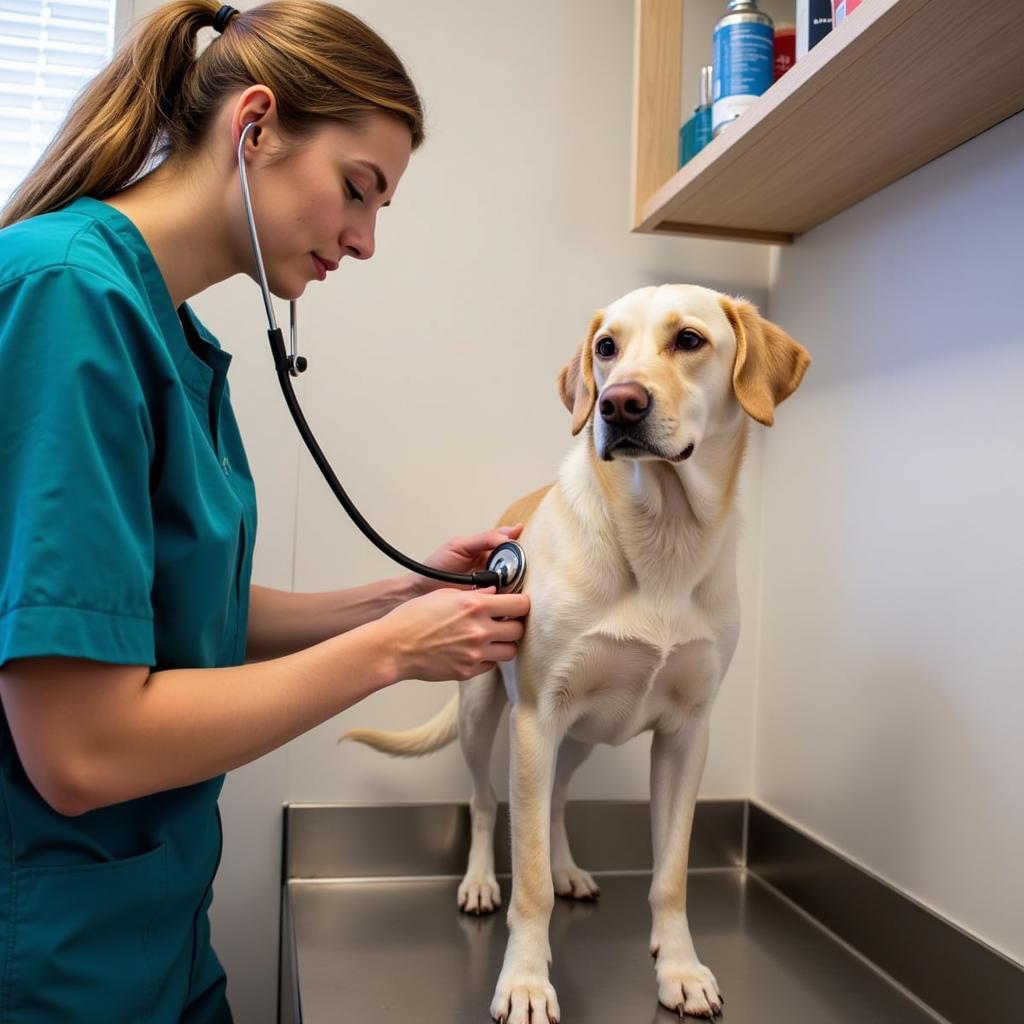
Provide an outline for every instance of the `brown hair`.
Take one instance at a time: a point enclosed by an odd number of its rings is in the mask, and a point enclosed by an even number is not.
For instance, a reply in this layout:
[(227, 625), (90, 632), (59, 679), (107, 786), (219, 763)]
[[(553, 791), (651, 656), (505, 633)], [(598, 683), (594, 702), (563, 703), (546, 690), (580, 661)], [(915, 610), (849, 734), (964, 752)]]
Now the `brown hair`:
[(358, 18), (323, 0), (275, 0), (231, 16), (222, 33), (196, 58), (196, 34), (212, 24), (220, 6), (215, 0), (173, 0), (153, 12), (101, 73), (81, 92), (52, 142), (3, 210), (0, 227), (59, 208), (83, 195), (106, 198), (128, 185), (155, 158), (189, 156), (199, 148), (216, 112), (228, 94), (254, 84), (264, 84), (274, 92), (281, 128), (299, 140), (328, 120), (359, 129), (373, 114), (386, 113), (409, 127), (414, 150), (424, 139), (422, 103), (403, 65), (390, 46)]

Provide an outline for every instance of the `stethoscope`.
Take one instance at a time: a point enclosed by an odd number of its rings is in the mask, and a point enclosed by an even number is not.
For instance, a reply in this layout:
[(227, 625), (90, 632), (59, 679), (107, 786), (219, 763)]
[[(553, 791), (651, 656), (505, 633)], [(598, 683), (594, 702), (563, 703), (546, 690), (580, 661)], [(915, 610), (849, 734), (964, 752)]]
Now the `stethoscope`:
[(295, 299), (290, 301), (290, 354), (286, 354), (281, 329), (277, 326), (252, 210), (244, 157), (245, 144), (250, 133), (258, 134), (260, 127), (251, 121), (242, 131), (237, 150), (237, 159), (243, 199), (250, 238), (268, 323), (268, 336), (276, 370), (285, 400), (301, 436), (327, 483), (351, 519), (367, 538), (389, 557), (413, 572), (441, 582), (484, 588), (494, 586), (499, 592), (514, 593), (521, 591), (526, 573), (526, 556), (523, 547), (514, 541), (503, 542), (491, 552), (486, 570), (466, 574), (452, 573), (435, 569), (409, 558), (384, 540), (367, 522), (349, 498), (317, 442), (303, 414), (290, 380), (307, 369), (307, 360), (297, 354), (297, 319)]

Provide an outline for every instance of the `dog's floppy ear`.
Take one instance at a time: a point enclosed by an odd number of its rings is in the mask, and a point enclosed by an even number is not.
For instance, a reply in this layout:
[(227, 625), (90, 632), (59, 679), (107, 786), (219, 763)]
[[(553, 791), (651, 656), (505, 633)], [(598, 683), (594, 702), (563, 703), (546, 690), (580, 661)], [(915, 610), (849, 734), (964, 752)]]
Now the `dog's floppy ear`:
[(594, 337), (604, 317), (604, 311), (600, 310), (593, 316), (586, 338), (579, 350), (560, 371), (558, 377), (558, 385), (561, 398), (567, 409), (573, 413), (572, 434), (574, 437), (582, 430), (590, 416), (596, 400), (596, 390), (593, 374), (593, 355), (592, 346)]
[(754, 419), (768, 427), (774, 423), (774, 409), (798, 387), (811, 360), (807, 351), (781, 328), (762, 317), (756, 307), (746, 300), (722, 297), (721, 305), (733, 328), (736, 340), (736, 353), (733, 372), (734, 391), (744, 410)]

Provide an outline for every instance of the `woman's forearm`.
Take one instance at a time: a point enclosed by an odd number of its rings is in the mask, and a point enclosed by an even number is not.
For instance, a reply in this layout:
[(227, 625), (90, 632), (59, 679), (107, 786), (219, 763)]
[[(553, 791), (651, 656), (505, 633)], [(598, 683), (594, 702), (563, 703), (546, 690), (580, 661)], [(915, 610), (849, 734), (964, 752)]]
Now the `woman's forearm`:
[(142, 793), (163, 790), (213, 776), (249, 762), (301, 734), (396, 680), (397, 668), (392, 662), (384, 630), (370, 625), (314, 645), (295, 654), (260, 663), (222, 669), (165, 671), (151, 674), (137, 705), (135, 727), (119, 730), (138, 749), (138, 773), (134, 783)]
[(405, 675), (400, 638), (388, 620), (372, 623), (285, 658), (234, 667), (166, 670), (150, 673), (144, 666), (122, 666), (58, 657), (15, 660), (0, 667), (0, 696), (21, 761), (36, 790), (60, 813), (75, 815), (130, 799), (203, 781), (259, 757)]
[(406, 575), (347, 589), (320, 593), (295, 593), (254, 585), (250, 589), (250, 604), (246, 656), (251, 661), (281, 657), (301, 650), (380, 618), (421, 591), (413, 577)]

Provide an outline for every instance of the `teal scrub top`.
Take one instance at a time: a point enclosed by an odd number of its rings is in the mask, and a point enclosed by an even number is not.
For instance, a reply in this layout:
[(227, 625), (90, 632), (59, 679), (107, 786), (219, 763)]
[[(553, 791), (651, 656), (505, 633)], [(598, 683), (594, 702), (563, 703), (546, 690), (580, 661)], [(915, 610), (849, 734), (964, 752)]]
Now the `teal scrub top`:
[[(238, 665), (244, 661), (256, 513), (254, 487), (225, 381), (230, 358), (185, 304), (176, 311), (151, 251), (131, 221), (107, 204), (83, 197), (63, 209), (0, 230), (0, 665), (11, 659), (58, 655), (160, 670)], [(224, 981), (209, 944), (208, 907), (222, 839), (216, 803), (224, 777), (69, 817), (58, 814), (38, 795), (22, 767), (4, 714), (0, 735), (0, 1022), (171, 1022), (198, 1019), (189, 1009)], [(223, 996), (208, 1020), (230, 1020)]]

